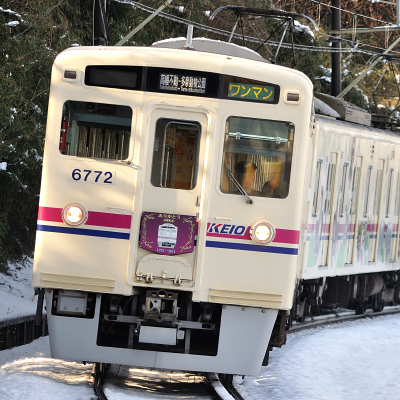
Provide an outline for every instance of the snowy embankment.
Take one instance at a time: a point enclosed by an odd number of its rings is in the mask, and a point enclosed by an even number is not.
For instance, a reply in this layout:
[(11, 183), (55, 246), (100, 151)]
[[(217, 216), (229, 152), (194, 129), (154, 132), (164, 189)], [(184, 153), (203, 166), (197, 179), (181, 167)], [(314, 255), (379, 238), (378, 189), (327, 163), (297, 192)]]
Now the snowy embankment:
[[(90, 385), (92, 365), (83, 365), (50, 358), (49, 337), (41, 337), (30, 344), (6, 350), (0, 351), (0, 400), (20, 400), (24, 399), (37, 400), (97, 400)], [(28, 259), (21, 263), (9, 264), (7, 274), (0, 274), (0, 322), (21, 317), (32, 315), (36, 313), (37, 296), (34, 296), (34, 290), (31, 284), (33, 259)]]
[(36, 302), (34, 298), (34, 290), (31, 285), (32, 271), (32, 259), (27, 259), (23, 262), (19, 263), (9, 264), (8, 274), (0, 274), (0, 321), (12, 319), (25, 316), (34, 315), (36, 311)]

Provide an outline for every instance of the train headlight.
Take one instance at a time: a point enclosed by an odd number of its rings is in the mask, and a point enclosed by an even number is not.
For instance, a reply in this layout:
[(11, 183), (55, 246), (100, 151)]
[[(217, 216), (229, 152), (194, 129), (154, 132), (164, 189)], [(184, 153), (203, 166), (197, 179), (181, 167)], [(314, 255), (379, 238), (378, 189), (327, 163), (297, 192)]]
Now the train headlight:
[(62, 217), (65, 223), (72, 226), (76, 226), (81, 224), (85, 222), (87, 218), (87, 211), (82, 205), (75, 203), (67, 205), (64, 209), (63, 208)]
[(274, 238), (275, 236), (275, 230), (271, 224), (266, 221), (256, 221), (252, 226), (250, 230), (250, 236), (253, 241), (257, 243), (264, 244), (270, 243)]

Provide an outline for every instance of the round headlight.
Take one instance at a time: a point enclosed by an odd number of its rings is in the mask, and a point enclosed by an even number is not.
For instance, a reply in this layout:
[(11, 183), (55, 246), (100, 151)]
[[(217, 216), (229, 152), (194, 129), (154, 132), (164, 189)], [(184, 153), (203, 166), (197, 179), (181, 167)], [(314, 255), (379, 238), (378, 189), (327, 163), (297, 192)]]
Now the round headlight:
[(266, 221), (256, 221), (252, 226), (250, 230), (250, 236), (253, 241), (257, 243), (264, 244), (270, 243), (274, 238), (275, 236), (275, 230), (271, 224)]
[(75, 204), (70, 204), (65, 207), (62, 213), (62, 215), (64, 222), (68, 224), (68, 225), (75, 226), (79, 225), (85, 222), (87, 218), (87, 211), (82, 205), (74, 203)]

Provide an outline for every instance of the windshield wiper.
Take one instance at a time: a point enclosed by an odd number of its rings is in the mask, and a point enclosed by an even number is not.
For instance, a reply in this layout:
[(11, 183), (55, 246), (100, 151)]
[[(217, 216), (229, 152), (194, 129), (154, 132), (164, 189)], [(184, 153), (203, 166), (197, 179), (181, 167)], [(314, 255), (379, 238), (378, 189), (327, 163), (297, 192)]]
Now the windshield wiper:
[(253, 201), (246, 192), (243, 188), (230, 171), (227, 171), (226, 173), (229, 178), (237, 188), (241, 194), (247, 198), (246, 204), (253, 204)]
[(228, 136), (237, 139), (248, 139), (253, 140), (251, 139), (263, 141), (275, 142), (278, 144), (288, 142), (288, 139), (287, 139), (277, 136), (272, 137), (268, 136), (264, 136), (251, 134), (244, 134), (240, 132), (229, 132)]

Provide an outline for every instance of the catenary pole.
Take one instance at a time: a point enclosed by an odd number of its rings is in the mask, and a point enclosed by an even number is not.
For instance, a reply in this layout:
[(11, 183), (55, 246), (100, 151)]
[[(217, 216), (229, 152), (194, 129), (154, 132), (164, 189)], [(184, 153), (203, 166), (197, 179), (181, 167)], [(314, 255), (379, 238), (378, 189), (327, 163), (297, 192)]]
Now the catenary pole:
[(400, 25), (400, 0), (396, 0), (396, 25)]
[[(332, 46), (333, 49), (337, 49), (340, 51), (332, 52), (331, 58), (332, 70), (331, 92), (332, 96), (337, 96), (341, 91), (342, 84), (341, 83), (341, 54), (340, 49), (341, 47), (340, 36), (336, 35), (333, 35)], [(332, 30), (341, 30), (341, 0), (332, 0)]]
[(106, 13), (106, 0), (94, 0), (93, 9), (93, 46), (106, 46), (109, 39), (109, 34), (107, 18)]

